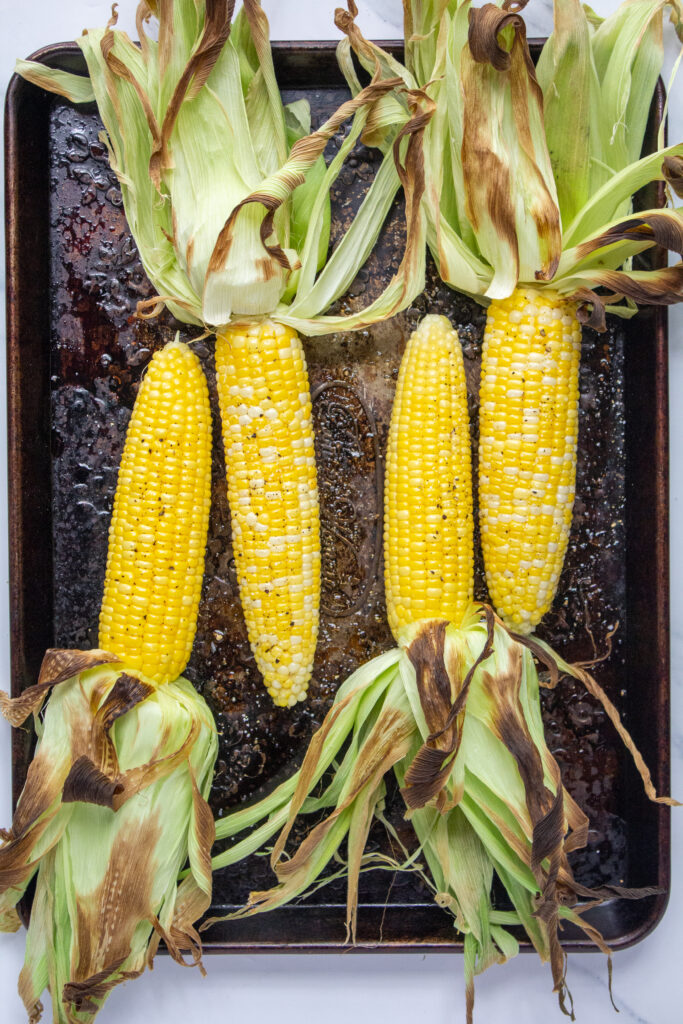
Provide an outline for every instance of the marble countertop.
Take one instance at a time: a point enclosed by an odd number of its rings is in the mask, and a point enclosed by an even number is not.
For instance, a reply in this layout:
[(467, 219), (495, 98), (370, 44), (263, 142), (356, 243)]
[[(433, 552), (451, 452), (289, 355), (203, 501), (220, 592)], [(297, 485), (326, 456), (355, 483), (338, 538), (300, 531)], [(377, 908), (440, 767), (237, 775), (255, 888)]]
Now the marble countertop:
[[(182, 970), (167, 957), (158, 957), (153, 972), (118, 988), (99, 1015), (100, 1024), (142, 1024), (152, 1019), (171, 1024), (193, 1024), (196, 1020), (301, 1023), (303, 1015), (322, 1016), (327, 1024), (367, 1023), (387, 1020), (400, 1024), (422, 1019), (437, 1024), (464, 1022), (464, 993), (462, 957), (444, 954), (351, 955), (347, 953), (320, 955), (310, 954), (206, 957), (207, 978), (195, 970)], [(683, 810), (672, 813), (672, 893), (665, 917), (653, 933), (638, 945), (615, 955), (613, 991), (622, 1024), (676, 1024), (683, 1019), (678, 984), (683, 933)], [(683, 661), (683, 521), (680, 514), (683, 491), (683, 402), (676, 400), (683, 390), (683, 308), (670, 313), (671, 483), (672, 792), (683, 795), (683, 673), (677, 659)], [(0, 88), (4, 94), (16, 56), (24, 56), (47, 43), (75, 38), (86, 25), (104, 25), (110, 14), (109, 0), (37, 0), (22, 3), (0, 0), (3, 31), (0, 40)], [(550, 1024), (564, 1019), (557, 1006), (548, 969), (531, 956), (522, 956), (477, 978), (475, 1020), (480, 1024)], [(333, 22), (334, 2), (307, 0), (264, 0), (274, 39), (338, 38)], [(572, 956), (569, 962), (568, 979), (579, 1024), (603, 1024), (611, 1018), (605, 957), (597, 953)], [(24, 931), (0, 938), (0, 1016), (4, 1024), (20, 1024), (26, 1018), (15, 987), (23, 959)], [(401, 36), (401, 0), (360, 0), (362, 29), (369, 38), (393, 38)], [(9, 681), (9, 642), (6, 541), (0, 543), (0, 666), (4, 689)], [(10, 824), (10, 729), (0, 722), (0, 825)], [(530, 36), (547, 36), (552, 20), (552, 0), (532, 0), (525, 14)], [(670, 110), (670, 140), (683, 139), (683, 81), (677, 81)], [(0, 537), (7, 537), (6, 443), (0, 439)], [(134, 35), (134, 0), (123, 0), (120, 23)], [(0, 430), (6, 435), (4, 360), (0, 385)], [(677, 53), (674, 33), (667, 31), (667, 66), (670, 70)], [(593, 0), (592, 6), (602, 15), (615, 9), (618, 0)]]

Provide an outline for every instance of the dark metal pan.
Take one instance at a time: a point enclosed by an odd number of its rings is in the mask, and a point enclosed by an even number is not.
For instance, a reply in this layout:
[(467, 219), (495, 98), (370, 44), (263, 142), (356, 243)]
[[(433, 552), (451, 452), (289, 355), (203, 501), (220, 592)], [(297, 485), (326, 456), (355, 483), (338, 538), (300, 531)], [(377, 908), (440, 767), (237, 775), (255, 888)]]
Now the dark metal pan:
[[(46, 646), (95, 646), (109, 519), (123, 437), (138, 383), (151, 353), (179, 328), (166, 313), (152, 323), (134, 319), (136, 302), (152, 293), (127, 229), (115, 177), (109, 169), (95, 109), (78, 109), (14, 78), (7, 96), (7, 200), (9, 459), (12, 693), (34, 682)], [(212, 804), (217, 815), (264, 793), (297, 766), (339, 683), (358, 665), (390, 646), (381, 581), (381, 490), (382, 462), (396, 373), (407, 336), (426, 310), (445, 313), (459, 326), (463, 338), (474, 423), (483, 314), (481, 307), (444, 287), (430, 265), (426, 291), (406, 313), (372, 330), (306, 342), (314, 401), (320, 476), (324, 568), (321, 635), (309, 702), (284, 711), (273, 708), (255, 669), (239, 604), (217, 430), (215, 438), (213, 508), (199, 631), (188, 673), (207, 698), (218, 720), (220, 748)], [(572, 539), (555, 605), (541, 632), (567, 658), (587, 660), (603, 653), (608, 630), (619, 622), (611, 656), (595, 669), (599, 680), (618, 707), (651, 768), (659, 792), (669, 789), (667, 386), (666, 320), (663, 312), (646, 310), (602, 335), (584, 332), (577, 498)], [(577, 685), (566, 683), (545, 698), (546, 731), (572, 793), (592, 818), (591, 842), (573, 861), (578, 879), (587, 885), (660, 886), (663, 894), (636, 902), (614, 901), (596, 909), (590, 919), (614, 948), (633, 943), (652, 930), (665, 909), (670, 878), (668, 810), (650, 804), (615, 733), (599, 707)], [(371, 949), (462, 949), (455, 929), (416, 875), (365, 874), (360, 893), (359, 942)], [(205, 937), (213, 950), (337, 949), (344, 943), (344, 887), (335, 882), (304, 902), (264, 916), (214, 927)], [(345, 91), (330, 44), (275, 44), (276, 68), (287, 99), (308, 96), (316, 124), (341, 101)], [(349, 290), (348, 305), (366, 303), (396, 266), (402, 237), (400, 208), (391, 215), (374, 258)], [(272, 885), (266, 858), (252, 858), (215, 877), (213, 916), (241, 905), (250, 890)], [(359, 203), (377, 164), (377, 154), (360, 146), (335, 188), (337, 222), (344, 216), (340, 197)], [(14, 799), (21, 791), (32, 749), (31, 732), (16, 729), (13, 744)], [(40, 60), (74, 70), (84, 67), (75, 45), (58, 45), (39, 52)], [(398, 795), (388, 792), (388, 812), (404, 841), (412, 842)], [(213, 388), (213, 352), (209, 341), (198, 347)], [(567, 948), (587, 948), (584, 939), (567, 928), (563, 936)], [(375, 849), (388, 842), (380, 827), (369, 838)], [(478, 566), (477, 596), (486, 596)]]

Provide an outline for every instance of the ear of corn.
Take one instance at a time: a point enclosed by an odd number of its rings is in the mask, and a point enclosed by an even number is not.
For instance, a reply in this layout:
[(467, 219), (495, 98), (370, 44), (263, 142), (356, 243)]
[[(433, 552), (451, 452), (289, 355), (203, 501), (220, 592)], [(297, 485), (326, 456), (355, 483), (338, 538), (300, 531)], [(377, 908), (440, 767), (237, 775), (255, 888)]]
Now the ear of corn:
[[(99, 640), (111, 650), (47, 652), (38, 683), (13, 700), (0, 693), (0, 709), (16, 726), (39, 711), (49, 690), (51, 695), (37, 726), (39, 740), (10, 830), (0, 844), (0, 929), (9, 930), (19, 926), (15, 907), (37, 871), (36, 889), (19, 989), (31, 1020), (39, 1020), (43, 988), (50, 988), (55, 1024), (89, 1024), (114, 986), (142, 972), (152, 961), (161, 937), (177, 961), (187, 953), (199, 963), (202, 945), (193, 925), (211, 901), (210, 851), (215, 831), (207, 802), (217, 750), (216, 728), (209, 708), (188, 680), (178, 676), (187, 662), (194, 637), (208, 525), (210, 416), (207, 386), (197, 357), (177, 340), (153, 357), (138, 393), (125, 444), (114, 505)], [(189, 858), (189, 869), (179, 887), (178, 873)]]
[[(218, 745), (212, 713), (189, 681), (184, 678), (155, 687), (131, 676), (118, 663), (77, 665), (80, 652), (64, 651), (59, 659), (65, 672), (73, 664), (73, 674), (66, 679), (44, 678), (52, 688), (30, 774), (18, 803), (9, 837), (0, 847), (0, 922), (11, 925), (11, 910), (37, 871), (36, 888), (27, 935), (26, 955), (18, 990), (31, 1020), (39, 1020), (43, 989), (50, 989), (54, 1024), (90, 1024), (115, 985), (138, 975), (151, 964), (162, 936), (177, 961), (187, 953), (198, 962), (202, 948), (192, 923), (208, 908), (211, 896), (210, 848), (213, 841), (213, 821), (207, 802)], [(178, 886), (178, 873), (190, 856), (188, 877)], [(49, 652), (44, 665), (54, 661), (55, 652)], [(119, 717), (111, 723), (115, 708)]]
[[(198, 960), (202, 948), (193, 924), (211, 902), (210, 852), (214, 824), (207, 804), (216, 754), (216, 734), (211, 711), (190, 682), (183, 678), (157, 687), (119, 719), (109, 734), (119, 770), (118, 786), (145, 770), (147, 779), (115, 809), (93, 793), (79, 792), (78, 799), (65, 802), (58, 780), (67, 788), (75, 777), (73, 757), (89, 754), (78, 734), (96, 725), (103, 709), (114, 702), (122, 676), (119, 665), (107, 665), (83, 672), (54, 686), (45, 711), (44, 731), (36, 757), (48, 742), (53, 756), (50, 783), (57, 780), (50, 844), (38, 842), (33, 852), (40, 865), (27, 938), (27, 954), (18, 987), (31, 1020), (36, 1020), (43, 988), (50, 989), (54, 1024), (89, 1024), (116, 985), (135, 977), (152, 964), (161, 936), (179, 963), (185, 953)], [(72, 743), (57, 746), (51, 741), (58, 719), (67, 721)], [(178, 887), (178, 872), (190, 855), (188, 878)], [(33, 799), (26, 787), (18, 809)]]
[(479, 500), (481, 537), (488, 588), (494, 606), (508, 626), (524, 634), (533, 630), (553, 602), (568, 542), (574, 501), (578, 420), (578, 395), (581, 330), (575, 314), (575, 305), (550, 290), (520, 287), (507, 299), (493, 301), (489, 307), (482, 354), (479, 426)]
[(130, 422), (120, 466), (111, 525), (104, 592), (100, 615), (99, 646), (125, 660), (126, 664), (160, 684), (180, 677), (188, 661), (194, 639), (203, 574), (210, 501), (211, 417), (207, 384), (198, 358), (186, 345), (176, 340), (155, 354), (142, 381)]
[(320, 550), (318, 501), (311, 406), (305, 358), (300, 339), (294, 330), (267, 320), (249, 327), (234, 327), (220, 332), (216, 344), (216, 366), (235, 561), (249, 639), (268, 691), (277, 706), (291, 706), (304, 699), (311, 674), (318, 628), (320, 584)]
[(395, 636), (401, 628), (425, 619), (437, 618), (460, 623), (473, 596), (473, 529), (470, 432), (462, 352), (457, 333), (444, 316), (426, 316), (410, 338), (401, 363), (392, 413), (387, 452), (384, 531), (385, 589), (389, 624)]

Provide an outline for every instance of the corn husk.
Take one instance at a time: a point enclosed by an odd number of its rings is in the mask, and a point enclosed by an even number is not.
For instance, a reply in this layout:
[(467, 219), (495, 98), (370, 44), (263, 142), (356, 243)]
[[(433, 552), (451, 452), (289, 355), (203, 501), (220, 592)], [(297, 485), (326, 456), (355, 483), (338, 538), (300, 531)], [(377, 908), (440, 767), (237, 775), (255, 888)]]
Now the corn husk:
[[(257, 0), (246, 0), (231, 28), (234, 0), (178, 0), (159, 4), (141, 0), (137, 14), (140, 48), (116, 27), (116, 13), (106, 28), (89, 30), (77, 41), (88, 64), (88, 79), (21, 60), (16, 71), (34, 83), (79, 103), (97, 99), (111, 165), (119, 179), (127, 220), (158, 298), (141, 306), (141, 312), (154, 315), (165, 304), (177, 319), (213, 330), (234, 321), (270, 317), (310, 335), (366, 326), (404, 309), (424, 287), (424, 222), (420, 210), (422, 175), (421, 137), (427, 118), (427, 99), (405, 90), (399, 78), (372, 82), (311, 134), (308, 106), (303, 100), (283, 106), (275, 77), (265, 14)], [(364, 128), (374, 104), (392, 93), (402, 115), (387, 137), (387, 153), (356, 216), (333, 252), (328, 255), (330, 191)], [(400, 267), (381, 295), (366, 308), (344, 315), (323, 315), (329, 306), (344, 294), (371, 252), (400, 187), (405, 196), (406, 244)], [(326, 146), (348, 120), (351, 126), (328, 167), (322, 157)], [(158, 17), (158, 41), (145, 28), (151, 16)]]
[[(402, 632), (399, 646), (358, 669), (339, 689), (332, 707), (310, 743), (300, 770), (263, 800), (216, 821), (216, 840), (235, 840), (211, 861), (215, 871), (265, 847), (277, 833), (269, 858), (278, 882), (271, 890), (252, 893), (247, 905), (232, 916), (239, 918), (273, 910), (344, 874), (347, 881), (346, 941), (355, 942), (360, 872), (368, 869), (419, 870), (439, 906), (452, 914), (455, 927), (464, 935), (468, 1022), (473, 1019), (474, 975), (517, 954), (519, 941), (509, 928), (521, 926), (541, 958), (550, 964), (553, 987), (566, 1008), (565, 958), (558, 935), (563, 921), (572, 921), (609, 956), (601, 935), (581, 917), (584, 910), (610, 898), (634, 898), (654, 893), (654, 889), (628, 890), (612, 885), (589, 891), (574, 880), (567, 855), (587, 843), (588, 820), (562, 784), (559, 766), (545, 743), (539, 703), (539, 680), (534, 655), (552, 670), (547, 685), (556, 686), (560, 672), (581, 678), (617, 721), (618, 716), (588, 672), (560, 661), (535, 641), (511, 635), (488, 607), (473, 604), (460, 627), (440, 620), (418, 623)], [(383, 814), (387, 775), (394, 773), (416, 836), (416, 846), (400, 859), (364, 852), (373, 822), (381, 820), (400, 849), (401, 841)], [(491, 888), (495, 873), (511, 899), (512, 909), (501, 910), (492, 905)], [(287, 845), (298, 817), (316, 821), (295, 850)]]
[[(683, 264), (650, 270), (633, 269), (632, 258), (656, 245), (683, 253), (683, 217), (673, 202), (680, 173), (681, 145), (664, 146), (661, 132), (658, 152), (644, 158), (640, 156), (654, 89), (663, 59), (663, 22), (666, 11), (681, 36), (681, 0), (627, 0), (604, 22), (577, 0), (555, 0), (554, 31), (544, 46), (536, 70), (529, 54), (521, 11), (526, 3), (490, 2), (477, 9), (467, 0), (434, 3), (404, 0), (406, 64), (404, 68), (362, 37), (355, 23), (356, 4), (349, 0), (347, 12), (338, 10), (336, 21), (348, 37), (339, 48), (339, 63), (353, 92), (360, 86), (351, 59), (352, 50), (366, 69), (385, 77), (399, 74), (410, 89), (424, 89), (436, 107), (425, 135), (425, 204), (429, 247), (444, 282), (482, 301), (509, 296), (518, 284), (545, 285), (578, 302), (580, 317), (598, 330), (605, 328), (605, 310), (628, 318), (638, 303), (673, 303), (683, 299)], [(633, 211), (632, 196), (637, 190), (657, 182), (668, 182), (669, 208)], [(366, 141), (386, 147), (388, 140), (377, 133)]]
[[(20, 922), (15, 908), (34, 876), (36, 885), (19, 988), (31, 1022), (40, 1020), (42, 991), (48, 988), (52, 996), (54, 1024), (80, 1024), (92, 1020), (114, 985), (140, 974), (151, 963), (162, 938), (174, 959), (201, 963), (201, 941), (193, 925), (211, 903), (210, 851), (214, 836), (213, 818), (207, 802), (217, 750), (216, 728), (209, 708), (186, 679), (158, 686), (103, 651), (51, 651), (46, 654), (38, 683), (13, 700), (0, 696), (1, 712), (17, 727), (33, 713), (39, 741), (9, 831), (3, 832), (0, 848), (0, 928), (15, 931)], [(189, 862), (185, 879), (178, 885), (178, 873)]]

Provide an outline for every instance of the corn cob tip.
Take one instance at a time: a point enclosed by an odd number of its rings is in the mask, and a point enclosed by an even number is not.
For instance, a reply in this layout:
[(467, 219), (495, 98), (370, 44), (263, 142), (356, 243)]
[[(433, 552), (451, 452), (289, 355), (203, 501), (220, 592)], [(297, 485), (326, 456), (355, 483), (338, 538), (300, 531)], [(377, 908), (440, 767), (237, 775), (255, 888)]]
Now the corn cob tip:
[(420, 336), (430, 335), (434, 332), (454, 332), (457, 337), (457, 332), (447, 317), (442, 314), (431, 313), (424, 316), (413, 334)]
[(280, 680), (276, 680), (274, 686), (272, 680), (264, 676), (264, 683), (268, 692), (274, 703), (277, 707), (294, 707), (296, 704), (305, 700), (308, 692), (308, 674), (304, 683), (295, 683), (290, 687), (283, 685), (278, 685)]

